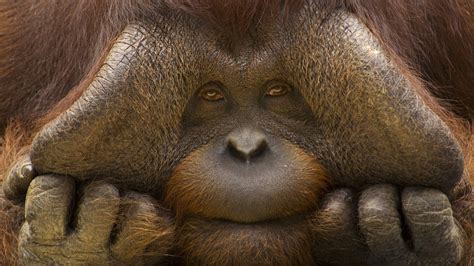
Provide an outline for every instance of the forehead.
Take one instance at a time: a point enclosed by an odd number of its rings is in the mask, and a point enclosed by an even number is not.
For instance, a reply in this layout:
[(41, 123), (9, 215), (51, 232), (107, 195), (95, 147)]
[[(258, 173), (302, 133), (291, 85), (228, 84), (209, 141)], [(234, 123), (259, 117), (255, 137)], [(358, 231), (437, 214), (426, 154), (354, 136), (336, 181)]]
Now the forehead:
[[(210, 80), (217, 80), (230, 87), (250, 90), (272, 79), (281, 79), (291, 82), (306, 77), (312, 79), (327, 70), (327, 63), (336, 64), (343, 61), (347, 67), (359, 67), (349, 62), (359, 60), (367, 55), (369, 50), (378, 53), (379, 49), (362, 23), (348, 12), (340, 10), (330, 13), (315, 6), (307, 5), (287, 19), (269, 18), (265, 19), (238, 37), (231, 38), (221, 31), (217, 30), (210, 24), (179, 11), (167, 12), (158, 17), (148, 18), (138, 22), (127, 29), (128, 34), (127, 45), (138, 46), (135, 58), (138, 63), (133, 68), (134, 74), (147, 76), (154, 72), (159, 76), (173, 77), (180, 73), (187, 76), (186, 83), (178, 87), (194, 88), (200, 83), (205, 83)], [(301, 70), (294, 76), (295, 63)], [(165, 69), (174, 69), (175, 73), (168, 73)], [(316, 84), (311, 80), (313, 86)]]

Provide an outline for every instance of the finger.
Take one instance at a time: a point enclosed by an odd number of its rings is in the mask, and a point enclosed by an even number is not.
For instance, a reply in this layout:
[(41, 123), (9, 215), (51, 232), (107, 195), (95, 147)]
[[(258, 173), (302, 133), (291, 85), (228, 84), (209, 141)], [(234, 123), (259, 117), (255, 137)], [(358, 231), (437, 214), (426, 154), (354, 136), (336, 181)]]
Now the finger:
[(323, 198), (320, 205), (320, 209), (316, 212), (312, 220), (312, 230), (314, 234), (315, 242), (314, 254), (321, 262), (342, 265), (348, 264), (353, 265), (361, 264), (366, 261), (366, 255), (367, 249), (359, 235), (357, 226), (358, 222), (356, 211), (357, 207), (354, 194), (350, 189), (339, 189), (330, 193)]
[(23, 156), (8, 172), (2, 186), (4, 191), (5, 196), (9, 199), (16, 199), (26, 194), (29, 185), (36, 174), (34, 170), (31, 162), (28, 156)]
[(341, 189), (330, 193), (321, 200), (320, 209), (316, 212), (314, 222), (314, 229), (320, 232), (321, 234), (331, 238), (335, 232), (344, 232), (350, 231), (349, 229), (355, 228), (356, 222), (355, 209), (356, 205), (354, 201), (354, 196), (352, 191), (348, 189)]
[[(122, 221), (120, 225), (116, 240), (112, 248), (113, 255), (123, 261), (133, 261), (139, 257), (149, 260), (145, 257), (161, 257), (168, 252), (172, 245), (173, 231), (172, 224), (168, 214), (158, 208), (152, 197), (132, 192), (129, 192), (123, 199), (125, 207)], [(133, 249), (130, 248), (130, 243), (134, 243)]]
[(75, 237), (77, 241), (84, 245), (84, 248), (97, 249), (102, 249), (109, 245), (110, 236), (118, 215), (119, 210), (120, 198), (118, 189), (112, 185), (104, 183), (91, 183), (84, 187), (82, 196), (77, 206), (76, 227), (76, 232)]
[(404, 254), (408, 254), (408, 249), (402, 236), (402, 228), (399, 211), (398, 213), (399, 199), (398, 190), (395, 186), (389, 185), (375, 185), (363, 191), (360, 197), (359, 204), (359, 226), (369, 248), (374, 253), (390, 260), (398, 258)]
[(31, 183), (26, 196), (25, 209), (25, 216), (31, 238), (40, 243), (64, 238), (67, 232), (69, 212), (75, 193), (75, 186), (74, 182), (71, 178), (63, 176), (47, 175), (36, 177)]
[(415, 252), (421, 254), (431, 254), (437, 256), (443, 256), (451, 259), (456, 263), (460, 261), (463, 254), (463, 246), (465, 246), (465, 233), (456, 222), (451, 207), (448, 197), (440, 191), (432, 188), (414, 187), (404, 188), (402, 195), (402, 207), (405, 217), (405, 221), (409, 228)]

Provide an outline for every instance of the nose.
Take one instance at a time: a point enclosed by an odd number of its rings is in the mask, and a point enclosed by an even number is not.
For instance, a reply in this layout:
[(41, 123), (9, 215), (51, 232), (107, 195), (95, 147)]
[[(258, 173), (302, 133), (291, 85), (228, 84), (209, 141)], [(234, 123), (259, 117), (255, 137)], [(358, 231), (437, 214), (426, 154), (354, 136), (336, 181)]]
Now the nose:
[(244, 129), (234, 130), (228, 135), (226, 139), (226, 147), (228, 152), (232, 156), (242, 161), (249, 162), (254, 159), (263, 155), (267, 151), (268, 147), (266, 136), (261, 132), (257, 130), (246, 128), (242, 128)]

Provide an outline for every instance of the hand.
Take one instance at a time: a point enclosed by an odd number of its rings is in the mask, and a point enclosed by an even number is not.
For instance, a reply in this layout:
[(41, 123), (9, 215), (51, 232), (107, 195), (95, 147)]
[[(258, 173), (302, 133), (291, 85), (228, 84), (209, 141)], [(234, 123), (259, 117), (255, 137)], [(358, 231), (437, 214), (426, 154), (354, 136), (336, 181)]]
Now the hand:
[(136, 265), (158, 263), (168, 252), (172, 246), (174, 229), (168, 212), (159, 207), (150, 196), (129, 192), (121, 197), (117, 188), (109, 184), (96, 182), (85, 185), (76, 192), (76, 185), (73, 179), (69, 177), (52, 175), (33, 176), (33, 170), (24, 172), (25, 167), (30, 170), (28, 161), (26, 157), (13, 167), (3, 185), (5, 194), (10, 198), (20, 198), (21, 193), (27, 192), (25, 206), (25, 221), (22, 226), (19, 235), (19, 258), (22, 264), (117, 264), (132, 264)]
[(453, 216), (452, 208), (447, 196), (438, 190), (424, 187), (408, 187), (399, 192), (394, 186), (386, 185), (378, 185), (367, 189), (362, 193), (359, 203), (359, 217), (360, 229), (373, 256), (374, 261), (386, 262), (391, 265), (397, 264), (414, 265), (457, 265), (461, 260), (467, 246), (467, 237), (463, 229)]
[(384, 265), (457, 265), (461, 260), (467, 246), (467, 237), (463, 229), (454, 218), (450, 203), (446, 195), (435, 189), (420, 187), (411, 187), (403, 188), (401, 194), (395, 186), (382, 184), (371, 186), (363, 191), (358, 199), (350, 189), (341, 189), (327, 195), (322, 201), (321, 210), (315, 214), (313, 224), (318, 250), (314, 251), (321, 261), (350, 265), (359, 264)]

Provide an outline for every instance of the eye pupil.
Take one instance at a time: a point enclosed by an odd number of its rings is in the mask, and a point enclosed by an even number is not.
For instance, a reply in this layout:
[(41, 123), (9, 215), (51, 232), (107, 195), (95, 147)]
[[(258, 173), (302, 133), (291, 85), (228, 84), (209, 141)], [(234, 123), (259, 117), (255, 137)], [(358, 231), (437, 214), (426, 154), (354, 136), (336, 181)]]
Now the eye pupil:
[(275, 86), (268, 89), (266, 95), (269, 96), (282, 96), (288, 93), (289, 92), (289, 88), (288, 87), (279, 85), (280, 86)]
[(223, 99), (224, 97), (221, 91), (220, 91), (216, 89), (209, 89), (205, 90), (201, 93), (201, 97), (206, 100), (209, 101), (217, 101)]

